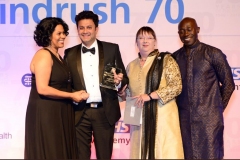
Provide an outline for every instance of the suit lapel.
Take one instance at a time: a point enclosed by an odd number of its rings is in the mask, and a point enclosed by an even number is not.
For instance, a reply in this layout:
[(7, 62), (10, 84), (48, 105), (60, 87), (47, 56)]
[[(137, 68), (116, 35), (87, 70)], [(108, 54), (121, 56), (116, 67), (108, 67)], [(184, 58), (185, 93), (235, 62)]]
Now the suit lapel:
[(101, 41), (97, 40), (99, 53), (99, 81), (101, 84), (103, 76), (104, 64), (104, 54), (103, 45)]
[(84, 89), (86, 89), (85, 82), (84, 81), (82, 69), (81, 56), (81, 47), (82, 49), (81, 45), (82, 47), (81, 43), (77, 49), (76, 55), (77, 63), (77, 68), (79, 75), (80, 80), (82, 85)]

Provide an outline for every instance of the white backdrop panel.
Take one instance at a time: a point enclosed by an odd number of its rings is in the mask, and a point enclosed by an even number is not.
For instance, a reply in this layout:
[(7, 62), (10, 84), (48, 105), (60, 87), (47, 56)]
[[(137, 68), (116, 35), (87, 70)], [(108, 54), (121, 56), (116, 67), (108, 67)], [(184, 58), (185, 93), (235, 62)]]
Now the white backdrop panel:
[[(161, 51), (168, 51), (173, 52), (182, 46), (177, 33), (177, 26), (179, 21), (184, 17), (189, 16), (195, 18), (201, 28), (199, 38), (203, 42), (219, 48), (226, 54), (233, 71), (233, 76), (236, 84), (236, 88), (229, 104), (224, 113), (225, 123), (224, 137), (225, 145), (225, 159), (235, 158), (240, 158), (240, 122), (238, 105), (240, 102), (240, 47), (239, 43), (240, 39), (240, 9), (240, 0), (130, 0), (104, 0), (100, 1), (94, 0), (87, 0), (83, 1), (69, 0), (0, 0), (0, 107), (0, 159), (12, 158), (23, 158), (24, 146), (24, 134), (26, 108), (30, 89), (30, 83), (28, 74), (30, 74), (29, 65), (32, 57), (38, 48), (33, 39), (33, 32), (39, 19), (49, 16), (58, 16), (63, 18), (69, 25), (70, 33), (66, 40), (64, 48), (60, 50), (62, 56), (64, 49), (72, 46), (80, 43), (74, 22), (74, 18), (77, 13), (85, 9), (93, 10), (99, 15), (100, 21), (98, 39), (113, 42), (119, 44), (122, 56), (125, 66), (132, 60), (137, 57), (137, 49), (135, 45), (135, 34), (139, 28), (146, 25), (151, 27), (156, 31), (158, 42), (157, 48)], [(129, 150), (129, 126), (122, 122), (122, 117), (116, 125), (114, 140), (114, 146), (113, 159), (119, 159), (128, 158)], [(125, 103), (120, 103), (123, 114)], [(92, 149), (93, 153), (91, 158), (95, 158), (95, 152), (93, 147)]]

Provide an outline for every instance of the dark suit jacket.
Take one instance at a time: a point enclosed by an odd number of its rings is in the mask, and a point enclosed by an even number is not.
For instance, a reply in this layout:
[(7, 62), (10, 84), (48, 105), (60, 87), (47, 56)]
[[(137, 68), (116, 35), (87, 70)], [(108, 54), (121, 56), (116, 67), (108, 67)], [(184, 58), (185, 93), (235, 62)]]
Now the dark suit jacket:
[[(102, 82), (104, 66), (105, 66), (109, 63), (114, 64), (116, 63), (117, 67), (122, 69), (123, 77), (121, 87), (124, 87), (129, 82), (124, 65), (122, 61), (121, 55), (119, 50), (119, 46), (116, 44), (101, 41), (97, 40), (99, 51), (99, 80), (100, 84)], [(72, 84), (73, 90), (86, 90), (85, 82), (84, 81), (81, 60), (81, 49), (82, 45), (80, 44), (67, 49), (66, 49), (64, 54), (64, 58), (67, 62), (72, 76)], [(120, 108), (118, 98), (117, 91), (100, 87), (101, 97), (102, 97), (102, 101), (106, 116), (108, 120), (110, 125), (114, 124), (118, 121), (121, 116)], [(75, 114), (75, 123), (76, 125), (79, 121), (85, 109), (85, 107), (86, 101), (84, 101), (74, 106)]]

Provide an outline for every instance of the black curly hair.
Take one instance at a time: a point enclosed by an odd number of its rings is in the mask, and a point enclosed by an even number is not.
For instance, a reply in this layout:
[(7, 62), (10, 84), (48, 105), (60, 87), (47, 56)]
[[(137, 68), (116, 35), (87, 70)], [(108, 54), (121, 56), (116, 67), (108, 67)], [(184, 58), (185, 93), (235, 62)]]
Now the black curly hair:
[(81, 12), (77, 15), (75, 17), (76, 26), (78, 27), (78, 22), (83, 19), (92, 19), (95, 25), (95, 27), (98, 27), (99, 20), (98, 15), (94, 13), (91, 11), (89, 11), (85, 10)]
[(66, 36), (70, 33), (68, 32), (69, 28), (68, 26), (61, 18), (55, 17), (47, 17), (43, 19), (38, 23), (34, 32), (34, 39), (38, 46), (45, 47), (49, 46), (51, 42), (50, 38), (55, 29), (57, 25), (62, 25), (64, 29), (64, 31), (66, 35)]

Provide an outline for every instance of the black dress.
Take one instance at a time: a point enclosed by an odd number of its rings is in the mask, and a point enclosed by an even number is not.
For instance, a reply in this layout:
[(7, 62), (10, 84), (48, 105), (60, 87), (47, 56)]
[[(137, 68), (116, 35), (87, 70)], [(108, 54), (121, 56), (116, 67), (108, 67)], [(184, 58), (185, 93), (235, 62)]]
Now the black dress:
[[(67, 99), (54, 99), (38, 94), (36, 87), (36, 82), (34, 73), (32, 75), (32, 81), (31, 90), (28, 103), (26, 115), (25, 136), (25, 158), (28, 159), (75, 159), (77, 154), (75, 134), (74, 119), (74, 113), (73, 109), (71, 105), (71, 100)], [(54, 54), (49, 51), (51, 54), (53, 62), (52, 70), (49, 82), (49, 86), (57, 89), (62, 91), (71, 92), (71, 80), (70, 73), (67, 66), (63, 59), (61, 62)]]

